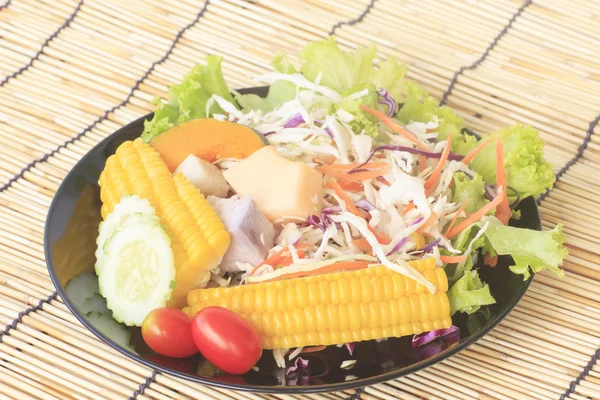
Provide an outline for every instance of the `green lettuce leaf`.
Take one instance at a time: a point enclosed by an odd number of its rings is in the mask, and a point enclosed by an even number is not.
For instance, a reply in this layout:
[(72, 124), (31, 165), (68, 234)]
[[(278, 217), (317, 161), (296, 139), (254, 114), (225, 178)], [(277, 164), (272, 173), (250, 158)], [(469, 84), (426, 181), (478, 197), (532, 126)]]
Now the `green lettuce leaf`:
[(327, 86), (341, 93), (345, 92), (354, 87), (371, 82), (374, 75), (374, 71), (373, 62), (376, 56), (376, 48), (373, 44), (367, 48), (359, 46), (354, 52), (343, 52), (335, 41), (334, 35), (326, 39), (309, 43), (300, 53), (300, 59), (302, 63), (300, 70), (305, 77), (313, 83), (319, 75), (321, 76), (320, 85)]
[[(268, 94), (265, 99), (254, 94), (237, 95), (236, 100), (244, 112), (248, 112), (252, 110), (259, 110), (266, 113), (280, 107), (285, 103), (294, 99), (297, 92), (297, 87), (294, 83), (287, 81), (274, 81), (269, 88)], [(271, 64), (274, 68), (276, 72), (287, 74), (294, 74), (298, 72), (292, 64), (287, 59), (284, 54), (280, 53), (274, 59)]]
[[(499, 136), (503, 142), (505, 158), (504, 160), (507, 178), (507, 185), (517, 191), (522, 199), (531, 196), (536, 197), (552, 187), (555, 181), (555, 177), (551, 165), (544, 159), (544, 141), (540, 139), (537, 130), (529, 126), (519, 124), (499, 130), (492, 134), (493, 138)], [(496, 162), (494, 141), (493, 140), (470, 162), (470, 167), (481, 175), (488, 184), (496, 184)], [(477, 146), (479, 142), (473, 142), (461, 147), (457, 152), (464, 155)]]
[(208, 117), (224, 111), (215, 103), (206, 115), (206, 104), (213, 94), (220, 96), (226, 100), (233, 103), (233, 98), (230, 93), (221, 70), (222, 57), (210, 54), (206, 59), (206, 65), (195, 65), (189, 73), (185, 75), (181, 84), (173, 85), (169, 92), (169, 100), (166, 104), (157, 98), (153, 99), (157, 108), (151, 121), (145, 121), (142, 139), (146, 142), (168, 129), (178, 124), (192, 119)]
[(491, 224), (485, 232), (485, 236), (490, 244), (499, 255), (510, 255), (515, 262), (510, 268), (514, 274), (522, 274), (524, 279), (528, 279), (531, 272), (536, 273), (545, 269), (552, 271), (560, 277), (564, 277), (564, 271), (559, 267), (563, 260), (568, 254), (568, 250), (563, 246), (564, 236), (561, 224), (549, 231), (537, 231), (507, 226), (499, 222)]
[(490, 292), (489, 285), (482, 282), (476, 271), (465, 271), (463, 275), (448, 291), (448, 295), (450, 306), (450, 314), (453, 315), (457, 312), (461, 312), (469, 314), (473, 313), (479, 310), (482, 306), (497, 303)]
[(474, 177), (472, 179), (463, 172), (458, 172), (454, 173), (454, 177), (452, 189), (454, 203), (461, 204), (468, 198), (469, 202), (465, 208), (466, 213), (472, 213), (477, 211), (482, 208), (485, 204), (489, 202), (484, 196), (484, 182), (482, 177), (478, 173), (474, 173)]

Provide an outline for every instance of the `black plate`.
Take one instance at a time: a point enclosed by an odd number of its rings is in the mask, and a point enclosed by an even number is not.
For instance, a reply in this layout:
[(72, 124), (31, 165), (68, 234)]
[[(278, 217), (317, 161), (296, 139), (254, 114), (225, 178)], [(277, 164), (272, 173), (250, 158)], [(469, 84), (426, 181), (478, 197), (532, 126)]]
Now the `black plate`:
[[(92, 271), (95, 260), (94, 254), (101, 207), (97, 182), (106, 160), (122, 142), (138, 137), (142, 131), (144, 120), (153, 117), (149, 115), (135, 121), (120, 129), (97, 145), (79, 161), (66, 177), (59, 188), (50, 207), (46, 222), (44, 241), (46, 259), (50, 275), (57, 290), (75, 316), (91, 331), (109, 345), (127, 356), (152, 368), (200, 383), (240, 390), (277, 393), (302, 393), (345, 390), (374, 384), (403, 376), (439, 362), (474, 343), (497, 325), (509, 313), (526, 291), (532, 279), (524, 281), (518, 276), (511, 273), (507, 267), (509, 259), (501, 259), (497, 268), (481, 268), (480, 275), (490, 286), (497, 303), (488, 308), (489, 312), (478, 326), (457, 314), (453, 322), (461, 328), (461, 339), (451, 344), (440, 339), (416, 351), (412, 349), (410, 337), (396, 338), (381, 342), (371, 341), (358, 343), (351, 357), (345, 348), (332, 346), (321, 352), (311, 353), (304, 357), (310, 360), (308, 372), (299, 377), (291, 376), (283, 386), (276, 377), (284, 375), (275, 366), (271, 352), (266, 350), (258, 364), (259, 371), (252, 371), (242, 376), (223, 375), (215, 377), (198, 374), (198, 366), (204, 363), (200, 356), (183, 360), (167, 359), (154, 355), (141, 339), (139, 328), (131, 328), (135, 350), (122, 347), (98, 331), (75, 306), (65, 293), (64, 286), (74, 276), (85, 271)], [(522, 201), (520, 207), (523, 217), (513, 225), (538, 230), (542, 228), (536, 204), (532, 197)], [(266, 95), (266, 87), (241, 90), (240, 92)], [(343, 360), (357, 360), (356, 364), (349, 370), (339, 368)]]

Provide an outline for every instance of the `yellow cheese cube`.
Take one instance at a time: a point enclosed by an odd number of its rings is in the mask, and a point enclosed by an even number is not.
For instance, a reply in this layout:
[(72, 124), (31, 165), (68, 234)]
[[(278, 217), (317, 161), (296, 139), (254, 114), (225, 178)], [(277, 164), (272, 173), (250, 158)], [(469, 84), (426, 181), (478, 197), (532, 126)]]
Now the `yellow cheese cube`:
[(230, 186), (241, 196), (250, 197), (256, 204), (258, 208), (270, 221), (283, 220), (304, 220), (310, 215), (320, 215), (322, 199), (322, 176), (319, 172), (302, 162), (289, 160), (280, 155), (273, 146), (266, 146), (256, 151), (247, 158), (227, 170), (223, 174)]

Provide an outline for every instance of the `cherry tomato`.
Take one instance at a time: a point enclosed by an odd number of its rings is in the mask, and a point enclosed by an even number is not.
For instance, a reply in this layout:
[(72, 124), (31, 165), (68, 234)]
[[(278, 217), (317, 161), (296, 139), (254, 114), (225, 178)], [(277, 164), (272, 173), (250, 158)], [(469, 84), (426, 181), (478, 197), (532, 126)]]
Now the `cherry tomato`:
[(192, 337), (191, 326), (191, 320), (187, 314), (176, 308), (163, 307), (151, 311), (144, 320), (142, 326), (142, 336), (149, 347), (158, 353), (165, 356), (177, 358), (183, 358), (191, 356), (199, 352)]
[(223, 371), (232, 374), (243, 374), (250, 370), (260, 358), (262, 353), (261, 340), (257, 331), (250, 323), (235, 313), (227, 309), (219, 307), (207, 307), (197, 313), (192, 322), (192, 335), (197, 347), (207, 360)]

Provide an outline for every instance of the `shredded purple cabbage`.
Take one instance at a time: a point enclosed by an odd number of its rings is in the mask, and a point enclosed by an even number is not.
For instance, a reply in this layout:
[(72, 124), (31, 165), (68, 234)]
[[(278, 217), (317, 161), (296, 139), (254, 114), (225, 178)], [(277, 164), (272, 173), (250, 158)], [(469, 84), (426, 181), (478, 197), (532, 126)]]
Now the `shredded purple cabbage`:
[(432, 251), (434, 247), (440, 246), (439, 245), (441, 241), (441, 237), (435, 240), (430, 242), (426, 244), (423, 248), (414, 250), (413, 252), (418, 252), (427, 253)]
[(449, 335), (455, 332), (460, 332), (459, 328), (453, 325), (450, 328), (434, 330), (429, 332), (418, 334), (413, 336), (412, 341), (412, 347), (415, 348), (422, 346), (435, 340), (435, 339)]
[(307, 224), (311, 226), (313, 226), (320, 229), (324, 232), (325, 232), (327, 228), (326, 224), (321, 222), (321, 220), (318, 216), (314, 215), (310, 215), (307, 219)]
[(286, 370), (286, 375), (288, 375), (299, 370), (301, 367), (301, 369), (305, 369), (308, 367), (309, 361), (298, 356), (295, 360), (293, 365), (289, 366)]
[(363, 210), (370, 211), (376, 209), (376, 208), (372, 203), (365, 199), (362, 199), (353, 203), (358, 208), (365, 209)]
[[(392, 250), (388, 253), (385, 255), (387, 256), (391, 255), (397, 252), (404, 244), (408, 238), (409, 237), (406, 237), (402, 239), (392, 248)], [(417, 224), (423, 221), (423, 217), (419, 217), (408, 226), (412, 226)]]
[[(422, 155), (428, 158), (432, 158), (437, 159), (441, 158), (442, 154), (441, 152), (437, 153), (431, 152), (426, 151), (409, 147), (393, 145), (381, 145), (374, 148), (371, 152), (367, 160), (358, 166), (349, 171), (348, 173), (353, 173), (358, 172), (354, 170), (359, 169), (368, 163), (376, 153), (383, 150), (400, 151), (404, 151), (409, 153), (414, 154)], [(454, 153), (450, 152), (448, 158), (449, 160), (460, 161), (465, 157)]]
[(296, 127), (301, 124), (305, 122), (306, 122), (301, 114), (299, 114), (299, 113), (295, 115), (284, 124), (284, 128), (291, 128)]
[(355, 343), (353, 342), (347, 342), (349, 343), (345, 343), (344, 345), (347, 349), (351, 357), (353, 354), (353, 352), (355, 347)]
[(380, 87), (377, 91), (378, 97), (378, 103), (386, 106), (386, 115), (391, 118), (391, 117), (395, 116), (398, 111), (398, 106), (397, 102), (393, 99), (387, 90)]

